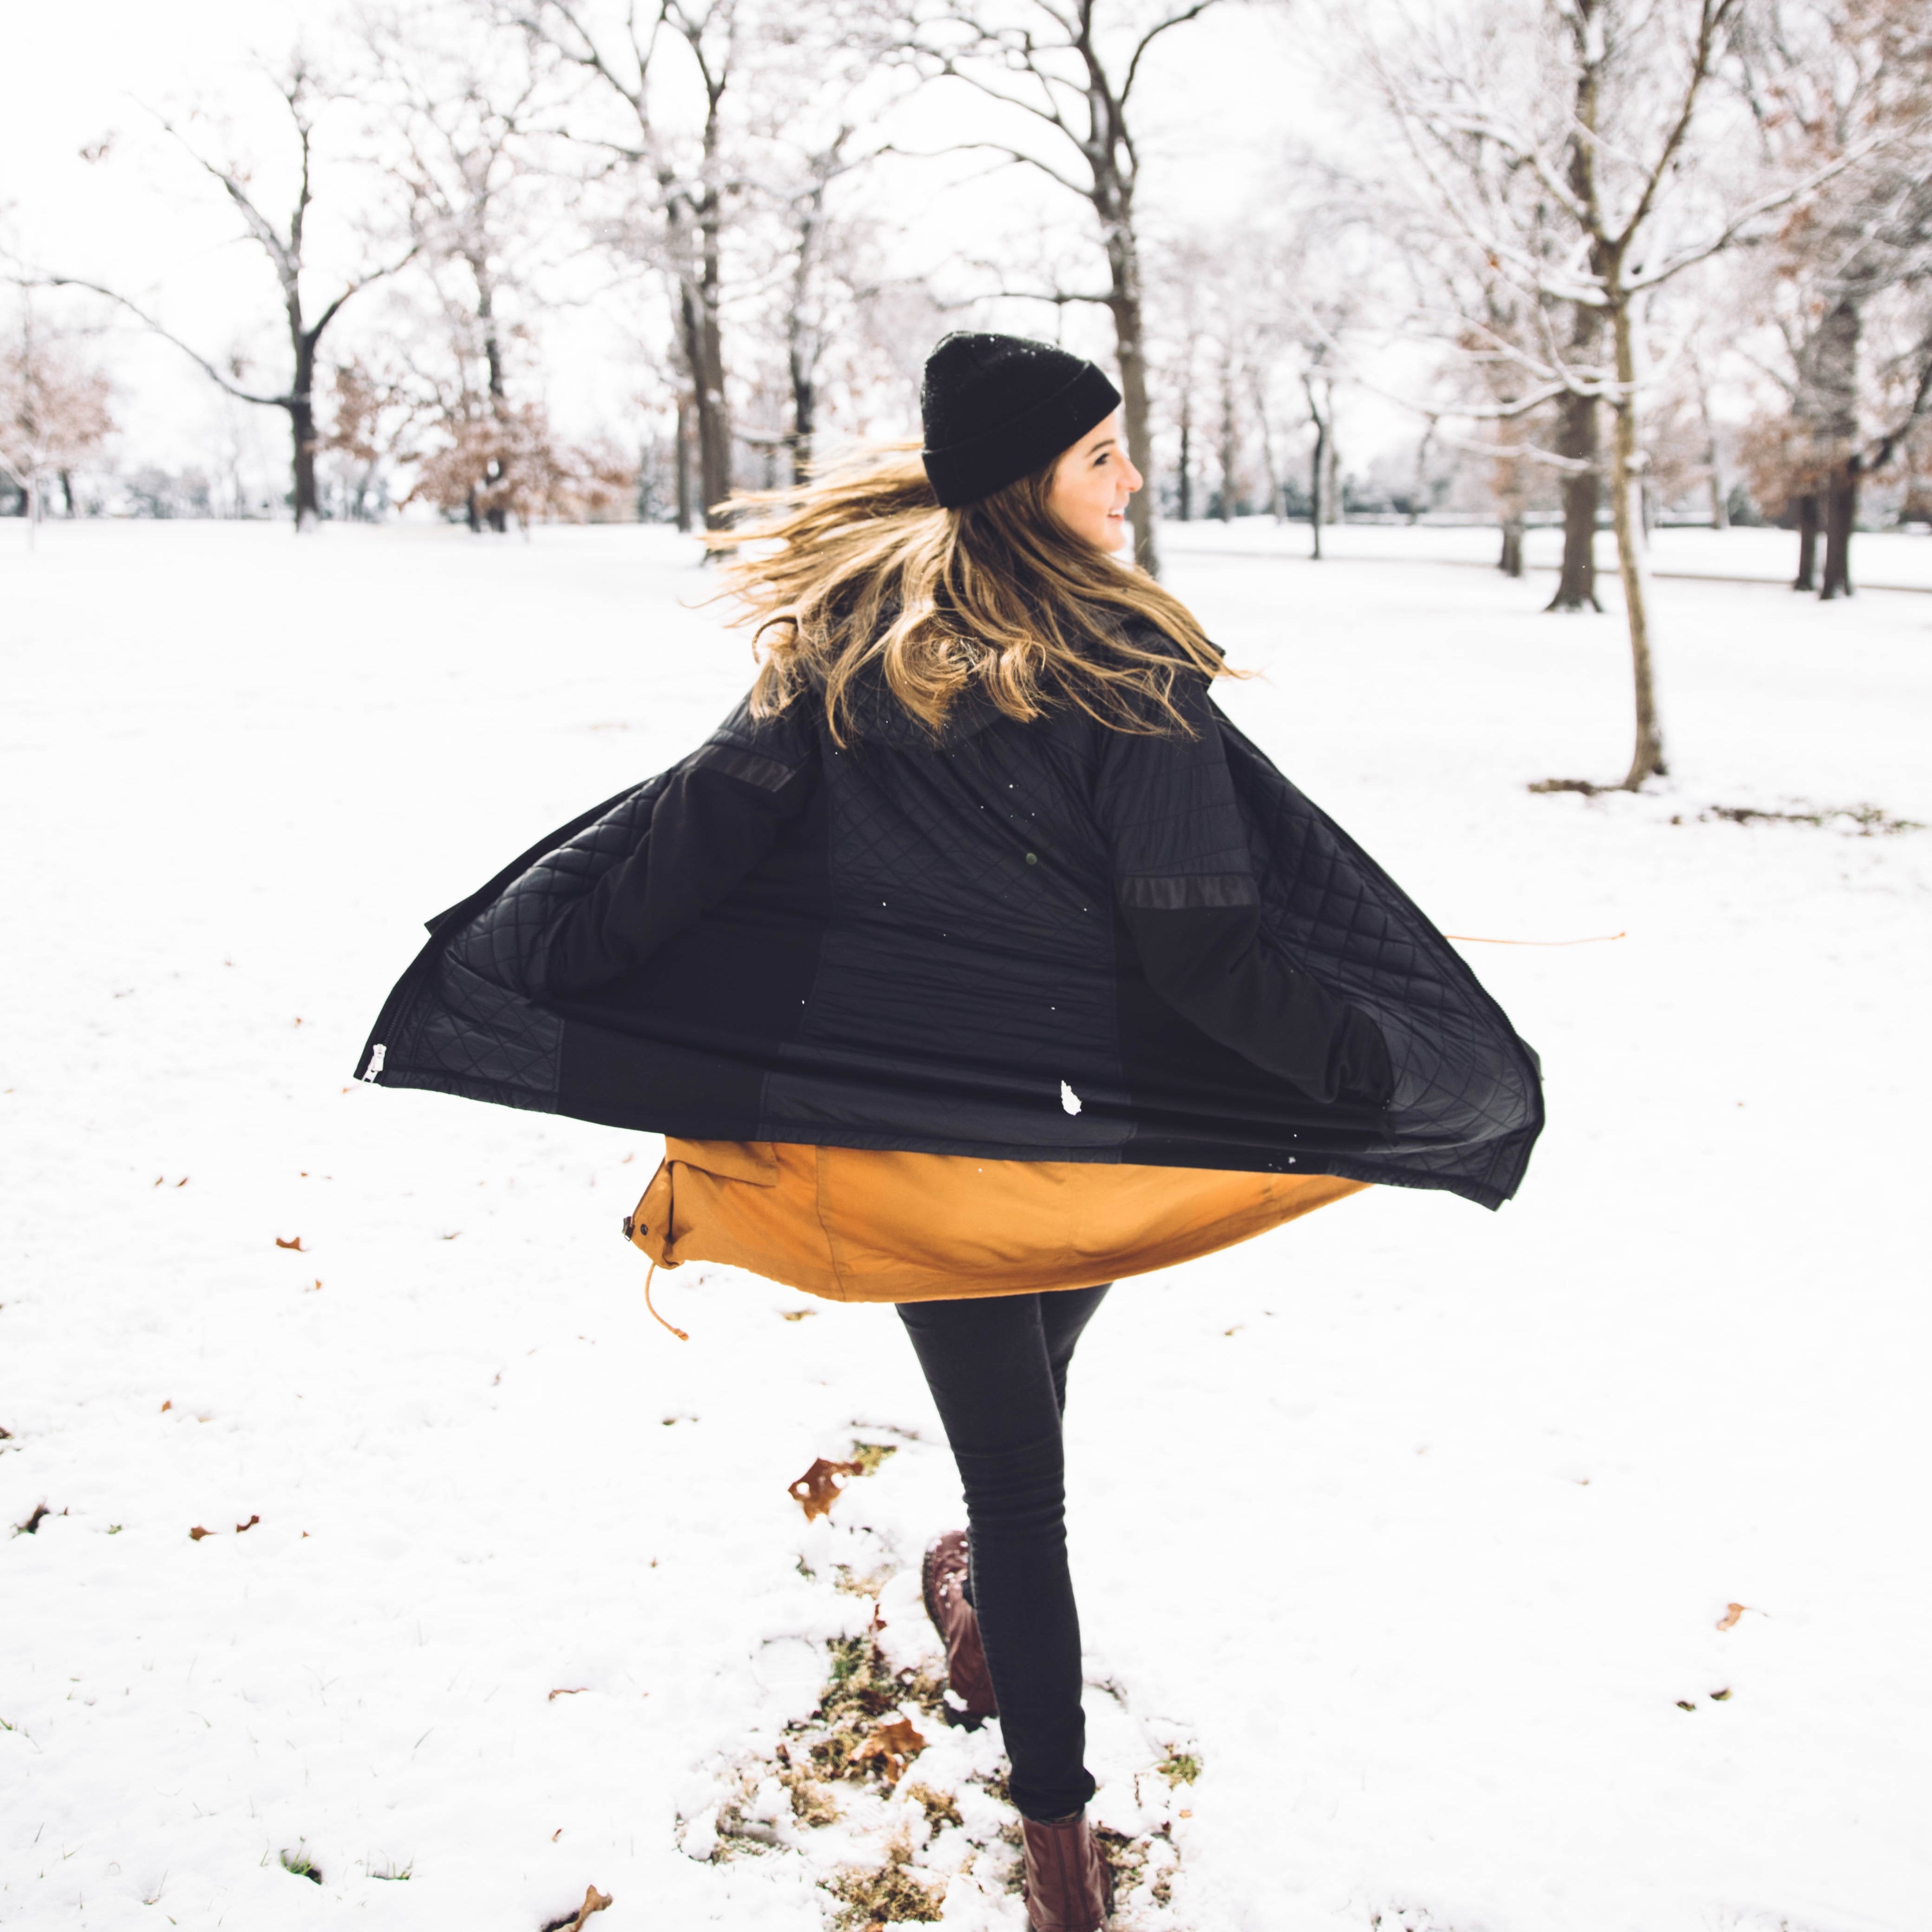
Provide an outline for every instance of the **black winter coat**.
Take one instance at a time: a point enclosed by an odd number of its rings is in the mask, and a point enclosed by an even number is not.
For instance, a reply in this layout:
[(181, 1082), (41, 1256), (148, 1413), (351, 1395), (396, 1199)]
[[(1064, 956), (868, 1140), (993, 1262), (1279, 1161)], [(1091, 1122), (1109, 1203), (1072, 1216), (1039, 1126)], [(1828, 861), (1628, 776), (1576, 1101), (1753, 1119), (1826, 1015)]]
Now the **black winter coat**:
[(1175, 694), (1193, 734), (1118, 732), (1064, 704), (1029, 725), (969, 698), (937, 742), (875, 682), (860, 685), (854, 742), (836, 746), (813, 702), (756, 721), (742, 704), (697, 752), (543, 840), (478, 892), (430, 922), (431, 939), (386, 1001), (364, 1052), (361, 1077), (697, 1139), (777, 1141), (974, 1156), (1316, 1173), (1452, 1191), (1493, 1208), (1516, 1190), (1544, 1119), (1537, 1059), (1430, 921), (1212, 704), (1204, 678), (1186, 674)]

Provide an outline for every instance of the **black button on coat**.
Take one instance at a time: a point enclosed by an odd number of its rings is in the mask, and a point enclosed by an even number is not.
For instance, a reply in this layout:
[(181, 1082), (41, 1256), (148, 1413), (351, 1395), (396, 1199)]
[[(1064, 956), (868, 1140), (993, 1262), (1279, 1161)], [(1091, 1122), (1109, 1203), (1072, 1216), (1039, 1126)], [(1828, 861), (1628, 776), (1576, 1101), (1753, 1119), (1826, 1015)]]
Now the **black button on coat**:
[(1210, 701), (1205, 679), (1186, 673), (1175, 693), (1192, 734), (1114, 731), (1066, 704), (1022, 725), (977, 695), (963, 702), (937, 742), (874, 682), (860, 684), (854, 742), (838, 747), (812, 701), (758, 721), (742, 704), (697, 752), (548, 838), (430, 926), (431, 939), (385, 1004), (362, 1062), (362, 1078), (698, 1139), (777, 1141), (993, 1157), (1308, 1172), (1451, 1191), (1493, 1208), (1516, 1190), (1544, 1119), (1537, 1058), (1432, 925), (1362, 850), (1292, 785)]

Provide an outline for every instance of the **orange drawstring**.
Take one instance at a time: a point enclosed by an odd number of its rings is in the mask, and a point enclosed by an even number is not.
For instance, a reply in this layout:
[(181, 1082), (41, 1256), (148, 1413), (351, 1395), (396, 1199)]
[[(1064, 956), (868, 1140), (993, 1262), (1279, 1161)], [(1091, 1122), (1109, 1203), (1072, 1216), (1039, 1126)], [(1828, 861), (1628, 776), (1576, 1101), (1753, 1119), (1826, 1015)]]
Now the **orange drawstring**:
[(653, 1259), (647, 1272), (644, 1294), (647, 1309), (657, 1322), (682, 1341), (687, 1341), (690, 1339), (687, 1333), (666, 1320), (656, 1309), (651, 1298), (651, 1282), (658, 1263)]
[(1559, 946), (1619, 940), (1627, 937), (1627, 932), (1620, 932), (1614, 934), (1589, 936), (1574, 939), (1550, 940), (1508, 939), (1445, 934), (1442, 937), (1460, 943), (1495, 944), (1516, 946)]

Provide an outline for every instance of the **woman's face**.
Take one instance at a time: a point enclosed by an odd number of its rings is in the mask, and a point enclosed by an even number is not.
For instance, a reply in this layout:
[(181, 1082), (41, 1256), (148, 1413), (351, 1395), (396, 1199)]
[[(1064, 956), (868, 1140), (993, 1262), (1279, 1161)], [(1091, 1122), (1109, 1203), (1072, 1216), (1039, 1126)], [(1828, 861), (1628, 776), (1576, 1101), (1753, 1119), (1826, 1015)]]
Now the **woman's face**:
[(1049, 509), (1067, 530), (1104, 552), (1116, 552), (1128, 541), (1129, 529), (1126, 512), (1130, 496), (1142, 487), (1144, 479), (1127, 456), (1116, 412), (1063, 453), (1054, 466), (1048, 500)]

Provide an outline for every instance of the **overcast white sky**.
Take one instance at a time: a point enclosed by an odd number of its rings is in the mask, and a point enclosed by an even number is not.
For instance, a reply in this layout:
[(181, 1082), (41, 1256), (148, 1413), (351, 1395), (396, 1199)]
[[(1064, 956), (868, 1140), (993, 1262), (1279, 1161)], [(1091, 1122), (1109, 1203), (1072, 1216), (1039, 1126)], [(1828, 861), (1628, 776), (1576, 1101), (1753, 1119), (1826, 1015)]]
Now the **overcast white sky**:
[[(36, 264), (104, 280), (153, 301), (178, 332), (216, 356), (274, 324), (274, 292), (259, 250), (242, 243), (220, 192), (158, 134), (148, 110), (213, 104), (231, 114), (242, 140), (259, 133), (265, 156), (278, 152), (274, 106), (251, 64), (283, 52), (299, 34), (322, 34), (340, 10), (334, 0), (194, 0), (164, 7), (148, 0), (70, 0), (59, 7), (2, 0), (5, 60), (0, 62), (0, 238)], [(1330, 97), (1299, 58), (1286, 10), (1260, 0), (1238, 0), (1170, 35), (1144, 90), (1145, 220), (1166, 227), (1232, 221), (1265, 192), (1270, 169), (1288, 142), (1342, 134)], [(188, 460), (212, 437), (239, 436), (278, 452), (286, 429), (278, 413), (226, 404), (175, 350), (118, 328), (100, 345), (120, 383), (123, 453), (134, 459)], [(1013, 174), (932, 198), (938, 176), (907, 166), (883, 187), (907, 223), (908, 252), (928, 260), (951, 248), (983, 254), (1028, 226), (1028, 186)], [(554, 402), (581, 426), (638, 386), (621, 303), (551, 329)], [(964, 98), (950, 107), (922, 96), (914, 137), (928, 145), (965, 130)], [(1353, 453), (1407, 432), (1407, 424), (1365, 401)], [(1104, 316), (1076, 310), (1068, 338), (1096, 350), (1107, 340)], [(1052, 333), (1051, 310), (1010, 310), (1004, 325)], [(90, 164), (81, 150), (112, 136), (107, 158)]]

